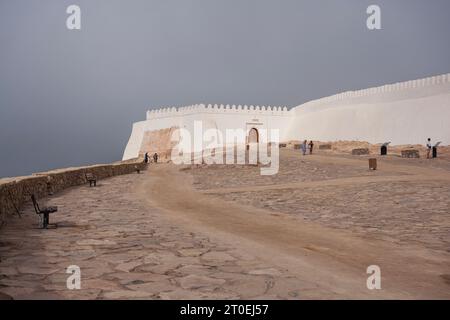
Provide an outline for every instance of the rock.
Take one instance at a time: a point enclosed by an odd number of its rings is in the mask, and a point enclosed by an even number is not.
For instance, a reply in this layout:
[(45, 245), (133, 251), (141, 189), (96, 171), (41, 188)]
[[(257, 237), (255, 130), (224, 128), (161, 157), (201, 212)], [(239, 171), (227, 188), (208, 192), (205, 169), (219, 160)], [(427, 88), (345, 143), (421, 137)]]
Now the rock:
[(197, 300), (201, 299), (205, 297), (201, 292), (182, 289), (175, 289), (175, 290), (163, 292), (159, 293), (158, 297), (161, 299), (166, 300)]
[(45, 267), (40, 267), (32, 265), (27, 265), (23, 266), (20, 266), (17, 268), (20, 274), (21, 273), (25, 274), (27, 273), (32, 274), (45, 275), (49, 275), (57, 272), (61, 270), (58, 269)]
[(0, 267), (0, 275), (10, 276), (19, 274), (18, 273), (17, 270), (13, 267)]
[(178, 250), (178, 252), (181, 256), (194, 257), (202, 255), (203, 253), (207, 251), (207, 249), (201, 249), (191, 248), (189, 249), (182, 249)]
[(29, 295), (35, 291), (35, 289), (34, 288), (24, 287), (11, 287), (13, 286), (9, 287), (0, 288), (1, 293), (4, 295), (12, 297), (14, 299), (18, 299), (16, 298), (25, 295)]
[(82, 281), (81, 282), (81, 289), (99, 289), (104, 291), (115, 290), (122, 290), (121, 286), (116, 283), (112, 281), (105, 280), (99, 279), (90, 279)]
[(224, 284), (223, 288), (228, 291), (238, 293), (241, 299), (250, 299), (256, 296), (262, 295), (266, 293), (267, 288), (265, 280), (263, 277), (251, 275), (242, 276), (240, 275), (236, 275), (235, 278)]
[(274, 268), (266, 268), (268, 269), (264, 269), (252, 270), (247, 273), (254, 275), (266, 275), (277, 276), (281, 275), (281, 272), (278, 270)]
[(235, 258), (228, 254), (223, 252), (213, 251), (212, 251), (202, 255), (201, 259), (206, 261), (217, 262), (224, 262), (237, 260)]
[(0, 292), (0, 300), (13, 300), (13, 297), (7, 294)]
[(118, 291), (110, 292), (103, 293), (103, 297), (107, 299), (118, 299), (122, 300), (127, 299), (141, 299), (145, 298), (149, 299), (152, 298), (152, 294), (147, 292), (140, 291), (126, 290), (122, 290)]
[(126, 286), (128, 289), (140, 292), (146, 292), (153, 295), (162, 292), (169, 290), (174, 290), (178, 288), (172, 284), (167, 280), (161, 280), (163, 281), (154, 282), (150, 282), (138, 284), (130, 284)]
[(367, 148), (356, 148), (358, 149), (353, 149), (352, 151), (352, 155), (368, 155), (369, 153), (369, 149)]
[(129, 272), (139, 266), (143, 264), (143, 262), (139, 261), (130, 261), (132, 262), (128, 262), (120, 264), (115, 267), (116, 270), (125, 272)]
[(140, 266), (136, 268), (136, 271), (141, 272), (148, 272), (163, 275), (173, 271), (175, 269), (179, 266), (179, 262), (175, 260), (171, 261), (167, 261), (159, 264), (145, 264)]
[(217, 279), (205, 276), (193, 275), (188, 275), (178, 280), (178, 281), (183, 289), (195, 289), (207, 287), (212, 288), (216, 288), (222, 286), (226, 281), (223, 279)]
[(201, 265), (185, 265), (180, 267), (175, 270), (177, 273), (189, 275), (190, 274), (204, 274), (208, 273), (211, 269), (210, 267)]
[(168, 276), (159, 274), (140, 272), (120, 272), (116, 273), (110, 274), (104, 276), (105, 279), (110, 280), (117, 281), (123, 285), (136, 284), (140, 284), (150, 282), (154, 282), (166, 280), (168, 279)]
[(83, 239), (85, 240), (80, 240), (75, 243), (78, 245), (84, 246), (95, 245), (116, 245), (116, 243), (110, 240), (106, 240), (90, 239)]
[(406, 150), (402, 150), (401, 152), (401, 156), (404, 158), (420, 158), (420, 154), (418, 150), (414, 149), (408, 149)]
[(330, 150), (332, 149), (332, 145), (330, 144), (321, 144), (323, 145), (319, 145), (319, 150)]

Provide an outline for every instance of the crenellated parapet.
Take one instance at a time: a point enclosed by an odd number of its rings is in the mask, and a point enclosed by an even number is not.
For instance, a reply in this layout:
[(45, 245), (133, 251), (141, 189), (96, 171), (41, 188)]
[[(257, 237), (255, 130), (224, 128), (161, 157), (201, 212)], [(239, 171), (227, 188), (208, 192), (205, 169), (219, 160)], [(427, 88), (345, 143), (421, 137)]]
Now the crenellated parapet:
[(182, 107), (164, 107), (147, 111), (147, 120), (169, 117), (174, 117), (200, 113), (217, 114), (247, 114), (256, 115), (279, 116), (287, 116), (291, 114), (287, 107), (271, 106), (235, 105), (211, 104), (206, 105), (204, 104), (198, 104)]
[(402, 82), (364, 89), (363, 90), (349, 91), (326, 97), (308, 102), (303, 105), (313, 105), (326, 103), (333, 102), (355, 98), (366, 97), (377, 94), (381, 94), (395, 92), (405, 91), (411, 89), (415, 89), (428, 87), (445, 84), (450, 84), (450, 74), (444, 74), (442, 75), (434, 76), (420, 79)]

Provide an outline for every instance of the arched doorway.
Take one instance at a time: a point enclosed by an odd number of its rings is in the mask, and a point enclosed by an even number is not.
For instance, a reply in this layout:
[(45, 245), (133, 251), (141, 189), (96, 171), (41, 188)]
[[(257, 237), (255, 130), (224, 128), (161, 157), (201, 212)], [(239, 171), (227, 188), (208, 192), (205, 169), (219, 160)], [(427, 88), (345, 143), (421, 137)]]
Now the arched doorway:
[(249, 131), (247, 141), (248, 144), (253, 143), (258, 143), (259, 141), (259, 134), (257, 129), (255, 128), (251, 128)]
[(246, 163), (254, 165), (257, 165), (259, 161), (258, 149), (259, 139), (259, 133), (257, 129), (253, 127), (248, 131), (247, 142), (246, 151), (247, 149), (246, 158), (247, 159)]

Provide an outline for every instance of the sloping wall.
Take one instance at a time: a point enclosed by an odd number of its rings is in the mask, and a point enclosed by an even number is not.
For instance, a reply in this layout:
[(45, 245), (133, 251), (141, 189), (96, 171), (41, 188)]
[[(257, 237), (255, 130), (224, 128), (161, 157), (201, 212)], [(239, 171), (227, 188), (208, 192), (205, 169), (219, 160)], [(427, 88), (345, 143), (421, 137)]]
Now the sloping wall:
[(295, 119), (289, 131), (290, 138), (295, 140), (308, 139), (325, 141), (348, 140), (354, 140), (367, 141), (371, 143), (380, 143), (390, 141), (394, 144), (425, 144), (427, 138), (431, 137), (433, 142), (441, 141), (446, 145), (450, 144), (450, 75), (442, 75), (433, 77), (351, 92), (347, 92), (333, 96), (309, 102), (294, 108)]
[(170, 128), (149, 131), (145, 131), (143, 137), (141, 146), (139, 152), (139, 157), (143, 157), (143, 156), (147, 151), (150, 157), (156, 152), (161, 160), (170, 158), (171, 151), (174, 144), (171, 140), (172, 134), (176, 131), (178, 127), (172, 127)]

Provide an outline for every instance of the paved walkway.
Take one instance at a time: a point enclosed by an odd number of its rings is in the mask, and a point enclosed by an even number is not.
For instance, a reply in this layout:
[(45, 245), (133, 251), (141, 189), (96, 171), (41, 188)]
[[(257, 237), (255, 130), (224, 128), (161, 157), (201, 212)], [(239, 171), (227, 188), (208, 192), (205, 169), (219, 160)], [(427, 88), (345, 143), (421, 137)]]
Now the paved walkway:
[[(36, 229), (37, 218), (30, 206), (26, 208), (22, 219), (15, 217), (0, 232), (0, 293), (16, 298), (137, 299), (228, 299), (393, 298), (450, 298), (449, 253), (412, 245), (401, 245), (388, 241), (354, 235), (350, 230), (340, 230), (286, 216), (280, 212), (223, 200), (216, 196), (194, 190), (196, 180), (190, 172), (171, 165), (155, 165), (144, 173), (119, 176), (101, 181), (97, 189), (86, 186), (75, 187), (50, 198), (49, 203), (59, 207), (58, 213), (51, 217), (51, 222), (59, 223), (57, 229), (44, 230)], [(380, 265), (382, 272), (382, 290), (368, 290), (366, 286), (366, 267), (373, 264)], [(81, 269), (81, 290), (69, 290), (66, 286), (66, 267), (77, 264)], [(382, 171), (379, 179), (386, 179)], [(217, 182), (224, 178), (216, 175)], [(230, 184), (228, 188), (241, 187)], [(217, 185), (210, 179), (210, 186)]]
[[(151, 179), (151, 170), (141, 175), (134, 174), (115, 177), (101, 181), (96, 189), (86, 186), (76, 187), (50, 198), (50, 204), (58, 206), (59, 210), (50, 220), (59, 224), (57, 229), (42, 230), (36, 229), (37, 217), (30, 206), (25, 209), (22, 219), (14, 218), (0, 233), (0, 292), (16, 299), (62, 298), (89, 299), (125, 299), (132, 298), (155, 299), (211, 299), (222, 298), (226, 299), (269, 298), (295, 299), (303, 296), (327, 298), (337, 297), (337, 292), (316, 291), (317, 285), (309, 281), (296, 278), (286, 270), (262, 261), (246, 251), (211, 239), (206, 236), (170, 222), (159, 209), (152, 207), (135, 192), (135, 187), (147, 179)], [(77, 264), (81, 269), (81, 290), (68, 290), (66, 286), (66, 267)]]

